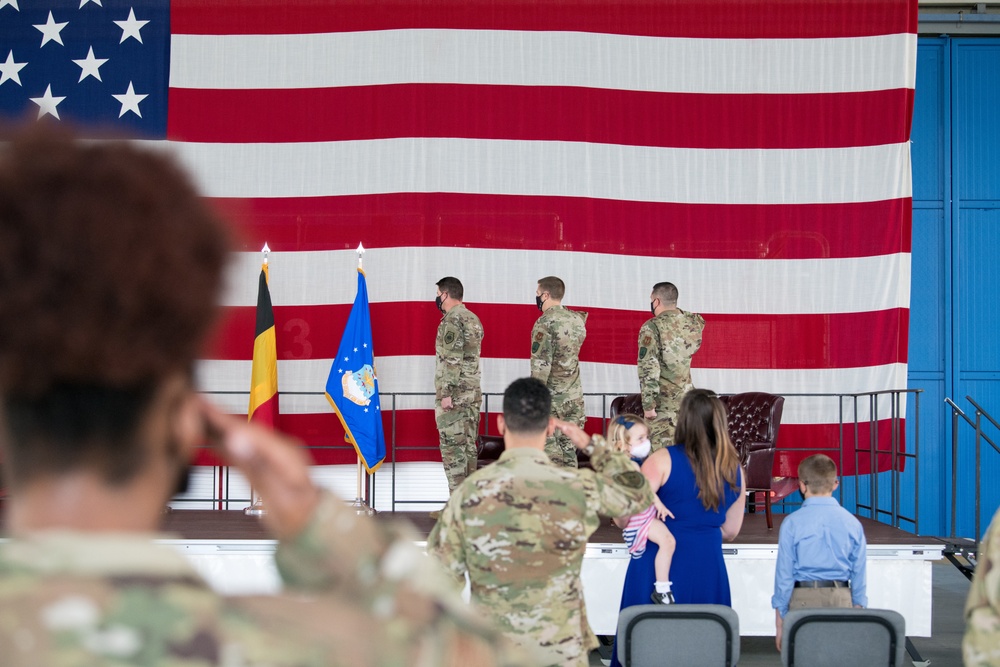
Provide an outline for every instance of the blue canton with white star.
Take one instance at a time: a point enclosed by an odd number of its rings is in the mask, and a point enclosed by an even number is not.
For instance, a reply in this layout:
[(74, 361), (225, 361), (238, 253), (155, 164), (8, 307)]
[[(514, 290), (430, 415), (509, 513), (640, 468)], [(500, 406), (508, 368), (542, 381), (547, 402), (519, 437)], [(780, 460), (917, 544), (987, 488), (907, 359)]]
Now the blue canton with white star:
[(0, 0), (0, 117), (17, 120), (49, 117), (78, 126), (85, 125), (146, 138), (166, 137), (168, 83), (170, 11), (168, 0), (63, 0), (44, 2), (37, 0)]

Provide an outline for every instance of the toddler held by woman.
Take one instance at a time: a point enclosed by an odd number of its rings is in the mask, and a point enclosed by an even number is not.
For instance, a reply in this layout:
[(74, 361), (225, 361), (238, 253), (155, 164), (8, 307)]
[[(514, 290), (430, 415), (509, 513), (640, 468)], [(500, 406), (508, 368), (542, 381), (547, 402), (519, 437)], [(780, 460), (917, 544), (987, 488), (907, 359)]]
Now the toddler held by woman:
[[(674, 515), (663, 504), (658, 497), (654, 497), (654, 504), (641, 513), (628, 518), (623, 530), (623, 537), (632, 558), (640, 558), (645, 551), (648, 539), (660, 547), (654, 561), (656, 578), (655, 589), (651, 597), (652, 601), (659, 604), (672, 604), (674, 600), (669, 579), (670, 566), (677, 542), (663, 520)], [(642, 417), (631, 415), (620, 415), (612, 422), (608, 435), (608, 442), (614, 450), (629, 453), (637, 469), (651, 452), (648, 425)], [(615, 521), (621, 528), (621, 522)]]

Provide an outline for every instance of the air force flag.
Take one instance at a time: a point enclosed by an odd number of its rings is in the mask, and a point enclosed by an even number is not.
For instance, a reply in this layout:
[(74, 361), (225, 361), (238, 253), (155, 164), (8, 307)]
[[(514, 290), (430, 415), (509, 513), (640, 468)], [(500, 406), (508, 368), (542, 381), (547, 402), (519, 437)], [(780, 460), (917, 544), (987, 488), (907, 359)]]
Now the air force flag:
[(357, 293), (340, 344), (337, 355), (333, 362), (326, 386), (326, 395), (333, 406), (345, 430), (347, 439), (353, 443), (360, 459), (369, 473), (374, 472), (383, 462), (386, 451), (377, 379), (373, 355), (371, 325), (367, 290), (364, 271), (358, 269)]

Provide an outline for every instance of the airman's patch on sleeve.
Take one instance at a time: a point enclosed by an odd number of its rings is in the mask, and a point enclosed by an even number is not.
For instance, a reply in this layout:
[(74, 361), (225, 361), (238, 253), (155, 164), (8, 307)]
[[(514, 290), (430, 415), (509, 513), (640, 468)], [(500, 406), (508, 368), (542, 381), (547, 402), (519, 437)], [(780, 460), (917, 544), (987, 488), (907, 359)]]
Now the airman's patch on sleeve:
[(631, 489), (637, 489), (642, 487), (646, 482), (645, 477), (638, 471), (633, 470), (616, 474), (613, 478), (618, 485)]
[(444, 341), (447, 346), (453, 344), (456, 338), (456, 333), (453, 331), (448, 331), (445, 335)]
[(645, 335), (644, 335), (641, 341), (641, 345), (646, 347), (650, 346), (653, 341), (653, 339), (651, 335), (647, 334)]
[(545, 335), (543, 331), (539, 331), (534, 335), (534, 340), (539, 342), (543, 340)]
[(639, 359), (641, 360), (646, 356), (647, 352), (647, 348), (645, 347), (641, 347), (639, 351)]
[(540, 346), (540, 343), (536, 341), (532, 345), (531, 350), (532, 354), (538, 353), (537, 352)]

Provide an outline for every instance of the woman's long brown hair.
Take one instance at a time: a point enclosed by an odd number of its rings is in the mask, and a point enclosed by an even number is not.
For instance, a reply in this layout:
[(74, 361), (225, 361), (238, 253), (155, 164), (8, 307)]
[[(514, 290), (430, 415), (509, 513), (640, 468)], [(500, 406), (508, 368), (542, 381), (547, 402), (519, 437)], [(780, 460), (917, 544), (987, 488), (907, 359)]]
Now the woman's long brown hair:
[(728, 435), (728, 428), (725, 408), (713, 391), (702, 389), (694, 389), (687, 393), (682, 400), (678, 415), (678, 421), (674, 437), (674, 443), (683, 446), (694, 471), (699, 498), (706, 509), (718, 511), (725, 484), (738, 493), (737, 472), (739, 465), (739, 456)]

